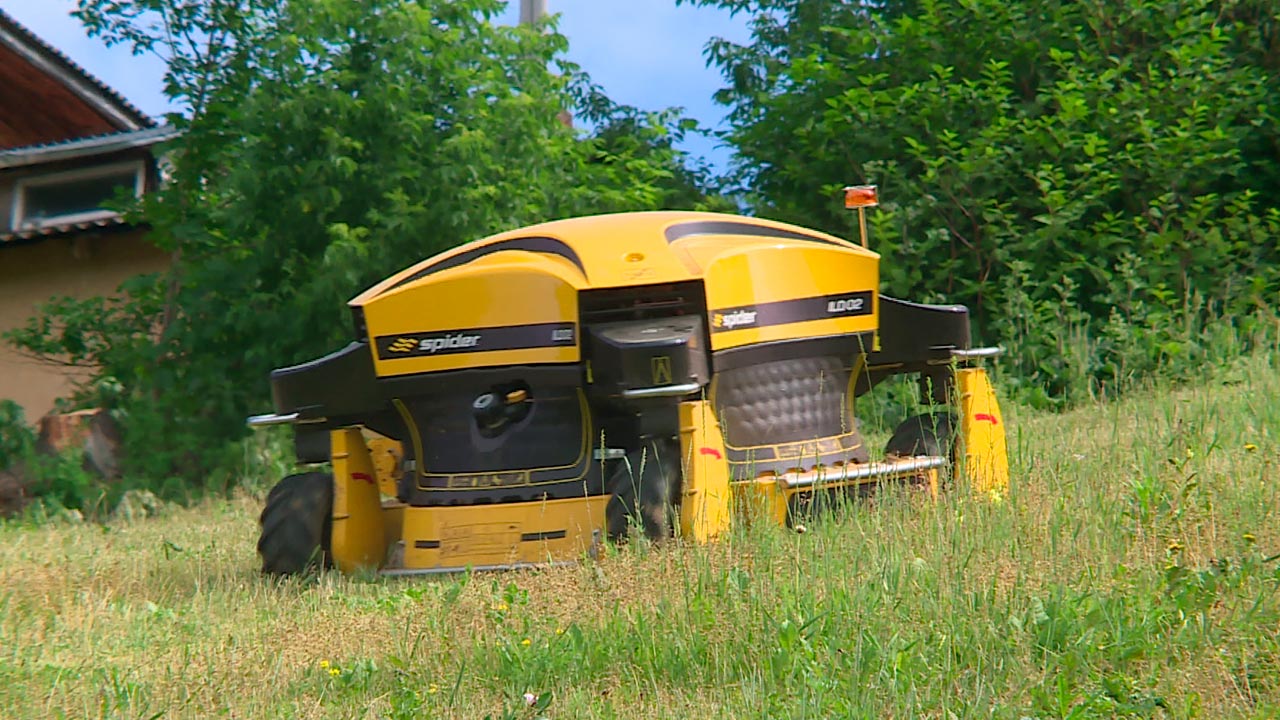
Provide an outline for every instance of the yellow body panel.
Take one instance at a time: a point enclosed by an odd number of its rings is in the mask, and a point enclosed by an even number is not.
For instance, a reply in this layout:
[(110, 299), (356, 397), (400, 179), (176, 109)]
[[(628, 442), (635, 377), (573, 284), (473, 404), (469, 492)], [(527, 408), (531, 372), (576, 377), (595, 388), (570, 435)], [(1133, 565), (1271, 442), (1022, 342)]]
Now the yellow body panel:
[(559, 257), (521, 251), (509, 251), (477, 259), (387, 291), (364, 307), (364, 318), (371, 342), (376, 375), (390, 376), (480, 367), (544, 363), (575, 363), (579, 358), (577, 335), (577, 294), (584, 281), (575, 265)]
[(656, 211), (605, 214), (556, 220), (504, 232), (466, 244), (434, 256), (400, 272), (373, 286), (351, 301), (352, 306), (366, 306), (388, 290), (438, 264), (452, 261), (485, 248), (519, 247), (518, 241), (534, 238), (542, 240), (542, 248), (576, 258), (589, 285), (596, 288), (685, 281), (700, 277), (701, 271), (689, 254), (673, 252), (673, 248), (698, 243), (740, 244), (745, 240), (738, 233), (742, 227), (759, 237), (784, 239), (801, 236), (812, 241), (848, 248), (871, 257), (879, 256), (839, 237), (787, 223), (728, 214), (690, 211)]
[(445, 570), (479, 566), (499, 566), (574, 561), (603, 541), (606, 496), (562, 500), (485, 505), (428, 507), (394, 507), (388, 511), (402, 515), (402, 529), (397, 539), (403, 543), (403, 566), (404, 570)]
[(366, 441), (374, 467), (378, 488), (382, 495), (394, 497), (397, 495), (397, 482), (400, 472), (400, 465), (403, 458), (403, 446), (397, 441), (366, 431)]
[(334, 478), (334, 494), (332, 514), (331, 553), (335, 565), (344, 572), (350, 572), (363, 568), (376, 568), (382, 566), (387, 544), (375, 465), (360, 429), (350, 428), (330, 432), (331, 456)]
[(1006, 432), (998, 401), (986, 370), (982, 368), (960, 368), (955, 372), (958, 401), (959, 427), (960, 440), (964, 455), (963, 471), (969, 486), (980, 492), (1000, 491), (1007, 487), (1009, 479)]
[(733, 482), (732, 487), (736, 517), (749, 521), (767, 521), (781, 526), (787, 524), (788, 510), (788, 491), (777, 482), (776, 476), (770, 473), (751, 480)]
[(752, 343), (875, 331), (878, 326), (878, 261), (874, 255), (859, 249), (792, 241), (776, 241), (770, 244), (756, 243), (722, 252), (709, 262), (705, 277), (712, 350), (720, 350)]
[(706, 401), (682, 402), (679, 407), (683, 474), (684, 478), (680, 508), (680, 534), (699, 542), (705, 542), (713, 539), (729, 529), (731, 522), (731, 495), (728, 463), (724, 456), (724, 445), (721, 430), (710, 403)]

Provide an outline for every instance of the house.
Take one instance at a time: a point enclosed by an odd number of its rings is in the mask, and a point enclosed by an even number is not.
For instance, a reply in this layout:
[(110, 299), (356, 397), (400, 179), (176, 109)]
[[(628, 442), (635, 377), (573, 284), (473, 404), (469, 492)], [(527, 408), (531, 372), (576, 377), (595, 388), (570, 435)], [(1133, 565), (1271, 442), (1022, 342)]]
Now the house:
[[(130, 225), (102, 206), (121, 188), (138, 196), (155, 188), (161, 180), (156, 146), (177, 135), (172, 128), (160, 125), (0, 10), (0, 333), (27, 323), (39, 304), (58, 296), (86, 297), (112, 294), (127, 277), (164, 268), (168, 257), (145, 239), (146, 228)], [(32, 422), (52, 410), (55, 399), (69, 392), (77, 376), (68, 369), (50, 366), (25, 357), (0, 340), (0, 400), (15, 399)]]

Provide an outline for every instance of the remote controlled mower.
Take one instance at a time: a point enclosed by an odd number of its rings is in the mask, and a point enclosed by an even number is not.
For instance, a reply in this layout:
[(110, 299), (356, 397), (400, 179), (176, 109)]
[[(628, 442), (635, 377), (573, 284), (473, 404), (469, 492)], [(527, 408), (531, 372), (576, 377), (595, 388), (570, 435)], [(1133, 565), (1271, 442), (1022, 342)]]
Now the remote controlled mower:
[[(260, 518), (259, 553), (267, 573), (296, 573), (316, 564), (397, 574), (505, 568), (573, 562), (632, 532), (709, 542), (738, 522), (758, 519), (785, 526), (817, 499), (894, 481), (918, 483), (936, 494), (940, 476), (977, 491), (999, 490), (1009, 478), (1000, 406), (981, 360), (999, 349), (971, 347), (968, 311), (964, 306), (915, 304), (879, 294), (879, 255), (867, 248), (865, 210), (877, 203), (874, 185), (846, 188), (845, 204), (859, 212), (861, 244), (791, 224), (729, 214), (663, 211), (577, 217), (511, 230), (445, 251), (380, 282), (350, 301), (355, 339), (338, 352), (270, 374), (274, 412), (249, 418), (249, 426), (291, 424), (299, 470), (272, 488)], [(855, 400), (892, 375), (914, 374), (929, 405), (945, 409), (909, 418), (879, 453), (865, 446), (855, 418)]]

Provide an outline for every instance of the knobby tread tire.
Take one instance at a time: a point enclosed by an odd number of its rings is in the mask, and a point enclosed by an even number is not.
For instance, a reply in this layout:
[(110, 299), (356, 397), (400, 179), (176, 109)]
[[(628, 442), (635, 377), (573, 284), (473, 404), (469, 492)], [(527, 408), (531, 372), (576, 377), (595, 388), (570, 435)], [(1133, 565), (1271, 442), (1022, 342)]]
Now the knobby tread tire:
[[(948, 461), (939, 474), (939, 483), (944, 488), (949, 487), (956, 469), (957, 458), (955, 424), (953, 416), (947, 412), (923, 413), (907, 418), (895, 430), (894, 434), (886, 444), (885, 455), (901, 457), (930, 456), (944, 456)], [(915, 483), (922, 482), (924, 475), (916, 477)]]
[(257, 548), (262, 560), (262, 573), (277, 575), (288, 575), (301, 573), (314, 566), (325, 567), (330, 565), (330, 549), (331, 515), (333, 500), (333, 479), (329, 473), (309, 472), (286, 476), (271, 490), (259, 519), (261, 530)]
[(885, 454), (906, 457), (925, 455), (943, 455), (951, 458), (954, 453), (954, 424), (950, 413), (939, 412), (937, 413), (923, 413), (908, 418), (899, 425), (885, 447)]
[(626, 456), (626, 462), (619, 462), (609, 480), (611, 496), (606, 506), (606, 527), (609, 538), (616, 541), (626, 539), (633, 526), (638, 523), (649, 540), (660, 540), (674, 535), (680, 479), (680, 458), (678, 442), (647, 442), (644, 450), (633, 451)]

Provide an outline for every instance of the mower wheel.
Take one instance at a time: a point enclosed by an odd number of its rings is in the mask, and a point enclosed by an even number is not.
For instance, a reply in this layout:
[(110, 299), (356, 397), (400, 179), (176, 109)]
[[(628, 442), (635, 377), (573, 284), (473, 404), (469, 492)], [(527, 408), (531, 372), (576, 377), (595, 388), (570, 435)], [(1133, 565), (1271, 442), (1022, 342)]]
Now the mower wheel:
[(631, 451), (618, 465), (610, 477), (609, 485), (611, 496), (606, 507), (606, 528), (610, 539), (616, 541), (626, 538), (633, 523), (638, 521), (648, 539), (657, 540), (673, 535), (680, 478), (679, 447), (678, 442), (650, 442), (641, 450)]
[[(908, 418), (899, 425), (886, 445), (885, 455), (900, 457), (933, 456), (945, 456), (948, 460), (948, 465), (938, 472), (939, 483), (945, 485), (954, 469), (956, 456), (953, 418), (949, 412), (919, 414)], [(909, 485), (918, 486), (926, 482), (927, 475), (918, 475)]]
[(953, 423), (950, 413), (923, 413), (908, 418), (899, 425), (886, 445), (885, 454), (902, 457), (912, 457), (924, 455), (933, 456), (944, 455), (950, 458), (954, 445)]
[(261, 532), (257, 547), (262, 560), (262, 572), (269, 574), (295, 574), (303, 572), (317, 562), (322, 568), (330, 565), (331, 514), (333, 499), (333, 478), (329, 473), (309, 472), (286, 476), (270, 492), (260, 519)]

